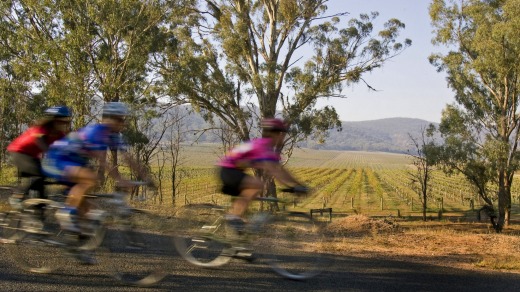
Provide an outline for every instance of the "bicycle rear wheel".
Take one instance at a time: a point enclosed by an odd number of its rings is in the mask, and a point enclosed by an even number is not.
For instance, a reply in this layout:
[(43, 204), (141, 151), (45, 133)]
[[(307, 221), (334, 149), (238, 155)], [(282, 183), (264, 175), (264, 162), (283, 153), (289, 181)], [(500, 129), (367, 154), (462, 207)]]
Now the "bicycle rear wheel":
[(20, 224), (20, 219), (19, 212), (15, 211), (7, 211), (9, 212), (0, 213), (0, 241), (4, 243), (11, 243), (14, 239)]
[(112, 224), (108, 223), (101, 251), (108, 252), (107, 259), (108, 267), (117, 279), (128, 285), (140, 286), (142, 287), (154, 285), (160, 281), (169, 273), (168, 268), (173, 258), (173, 251), (171, 245), (171, 238), (162, 230), (161, 223), (165, 221), (160, 216), (152, 214), (142, 210), (133, 209), (131, 213), (126, 217), (120, 220), (116, 219)]
[(275, 272), (284, 277), (295, 280), (302, 280), (310, 278), (319, 274), (324, 269), (324, 262), (321, 257), (319, 252), (320, 244), (323, 239), (319, 227), (310, 216), (304, 213), (294, 212), (283, 214), (276, 214), (266, 223), (259, 234), (261, 235), (255, 243), (255, 251), (267, 259), (269, 265)]
[(60, 231), (59, 224), (55, 218), (54, 214), (57, 209), (53, 205), (52, 201), (41, 199), (31, 199), (24, 202), (25, 207), (24, 211), (18, 213), (16, 217), (11, 218), (10, 222), (17, 225), (13, 230), (14, 232), (10, 238), (14, 241), (12, 244), (7, 245), (9, 253), (18, 266), (27, 271), (37, 273), (50, 273), (65, 265), (70, 260), (64, 248), (69, 246), (68, 240), (75, 241)]
[(226, 254), (226, 249), (230, 248), (230, 244), (226, 242), (227, 231), (223, 216), (225, 212), (224, 208), (216, 205), (208, 204), (195, 204), (183, 206), (176, 214), (177, 220), (174, 242), (175, 247), (180, 255), (188, 262), (197, 266), (206, 267), (214, 267), (221, 266), (227, 263), (231, 260), (231, 256)]

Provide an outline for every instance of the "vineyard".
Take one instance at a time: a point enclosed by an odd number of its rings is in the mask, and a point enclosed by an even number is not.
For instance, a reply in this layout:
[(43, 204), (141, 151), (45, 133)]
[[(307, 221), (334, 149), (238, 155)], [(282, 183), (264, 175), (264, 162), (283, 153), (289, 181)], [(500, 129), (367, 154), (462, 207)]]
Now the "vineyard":
[[(420, 217), (422, 210), (420, 198), (412, 185), (409, 173), (413, 170), (408, 156), (400, 154), (369, 152), (339, 151), (296, 149), (291, 158), (285, 165), (296, 177), (312, 189), (310, 195), (291, 204), (291, 208), (307, 212), (311, 209), (332, 208), (334, 215), (339, 216), (347, 214), (364, 214), (372, 216), (385, 216)], [(191, 203), (206, 203), (229, 204), (231, 198), (220, 193), (215, 164), (221, 155), (217, 145), (207, 144), (186, 146), (177, 172), (178, 184), (174, 196), (171, 178), (171, 169), (166, 165), (159, 176), (159, 163), (153, 162), (152, 167), (161, 190), (155, 193), (141, 192), (138, 199), (154, 209), (170, 212), (178, 207)], [(440, 215), (449, 216), (475, 218), (476, 212), (483, 204), (470, 184), (461, 175), (447, 176), (440, 171), (434, 171), (431, 183), (431, 194), (427, 206), (428, 216), (435, 218)], [(520, 213), (520, 181), (515, 180), (512, 190), (513, 208), (513, 217)], [(15, 180), (14, 169), (6, 167), (2, 173), (2, 183), (12, 184)], [(294, 198), (290, 194), (279, 193), (280, 197)]]
[[(335, 214), (352, 214), (357, 213), (375, 216), (419, 216), (422, 208), (419, 196), (410, 183), (410, 177), (408, 173), (412, 170), (408, 156), (400, 154), (363, 152), (333, 151), (297, 149), (286, 166), (300, 180), (313, 189), (311, 194), (291, 207), (304, 211), (312, 209), (331, 208)], [(229, 202), (229, 197), (220, 193), (214, 164), (218, 159), (218, 150), (215, 145), (190, 146), (185, 156), (183, 167), (183, 178), (179, 186), (175, 202), (175, 206), (198, 202), (209, 202), (223, 204)], [(444, 216), (466, 216), (475, 217), (475, 212), (482, 204), (472, 187), (460, 175), (446, 176), (440, 170), (433, 174), (431, 194), (428, 203), (428, 215), (437, 217), (440, 210)], [(171, 204), (171, 184), (164, 182), (162, 191), (164, 204)], [(520, 186), (518, 182), (513, 189), (513, 214), (519, 210), (518, 191)], [(285, 194), (279, 196), (291, 196)]]

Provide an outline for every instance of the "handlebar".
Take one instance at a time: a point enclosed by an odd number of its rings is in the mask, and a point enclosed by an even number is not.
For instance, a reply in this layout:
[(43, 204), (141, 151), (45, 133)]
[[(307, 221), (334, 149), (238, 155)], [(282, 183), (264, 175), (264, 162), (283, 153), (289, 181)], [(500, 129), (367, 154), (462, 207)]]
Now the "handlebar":
[(305, 194), (309, 193), (309, 189), (307, 187), (303, 186), (296, 186), (294, 187), (289, 187), (280, 189), (281, 192), (291, 193), (300, 194)]

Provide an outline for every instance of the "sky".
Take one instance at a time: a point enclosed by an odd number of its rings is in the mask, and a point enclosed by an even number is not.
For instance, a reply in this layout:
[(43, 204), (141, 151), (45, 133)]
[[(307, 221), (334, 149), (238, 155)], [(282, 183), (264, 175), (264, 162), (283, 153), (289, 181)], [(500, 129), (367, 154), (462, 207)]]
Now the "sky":
[(380, 25), (375, 27), (374, 32), (379, 31), (383, 22), (391, 18), (397, 18), (407, 26), (400, 34), (400, 39), (408, 38), (412, 40), (412, 45), (399, 55), (389, 61), (382, 67), (364, 75), (364, 79), (378, 91), (369, 91), (365, 84), (361, 83), (343, 89), (343, 93), (347, 98), (330, 98), (319, 102), (318, 107), (329, 105), (334, 106), (342, 121), (362, 121), (396, 117), (417, 118), (433, 122), (440, 122), (441, 114), (443, 108), (454, 101), (454, 92), (447, 87), (446, 74), (437, 72), (435, 67), (428, 62), (428, 56), (434, 53), (446, 51), (446, 48), (435, 46), (430, 42), (433, 37), (433, 28), (430, 23), (428, 8), (431, 0), (330, 0), (327, 5), (329, 9), (327, 14), (349, 11), (349, 15), (342, 17), (342, 21), (347, 21), (354, 17), (358, 17), (360, 13), (379, 12), (378, 20)]

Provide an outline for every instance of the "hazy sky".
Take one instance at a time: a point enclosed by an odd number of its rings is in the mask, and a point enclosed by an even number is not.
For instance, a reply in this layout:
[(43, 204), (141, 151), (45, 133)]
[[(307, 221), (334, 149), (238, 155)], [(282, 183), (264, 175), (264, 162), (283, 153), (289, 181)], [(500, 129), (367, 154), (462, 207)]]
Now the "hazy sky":
[(445, 48), (433, 46), (431, 40), (433, 36), (428, 11), (430, 0), (330, 0), (327, 5), (330, 13), (346, 11), (351, 13), (341, 19), (346, 21), (354, 17), (358, 17), (360, 13), (379, 12), (377, 20), (380, 22), (373, 31), (379, 31), (383, 22), (391, 18), (396, 18), (405, 23), (406, 27), (402, 32), (400, 37), (412, 39), (412, 46), (377, 70), (364, 76), (364, 79), (379, 92), (369, 91), (365, 85), (361, 83), (344, 89), (343, 93), (349, 97), (347, 99), (331, 98), (318, 103), (318, 107), (326, 104), (334, 106), (343, 121), (355, 121), (370, 120), (393, 117), (401, 117), (418, 118), (433, 122), (439, 122), (442, 110), (447, 103), (452, 103), (454, 94), (447, 86), (445, 73), (437, 73), (435, 67), (428, 62), (427, 58), (431, 53), (445, 51)]

